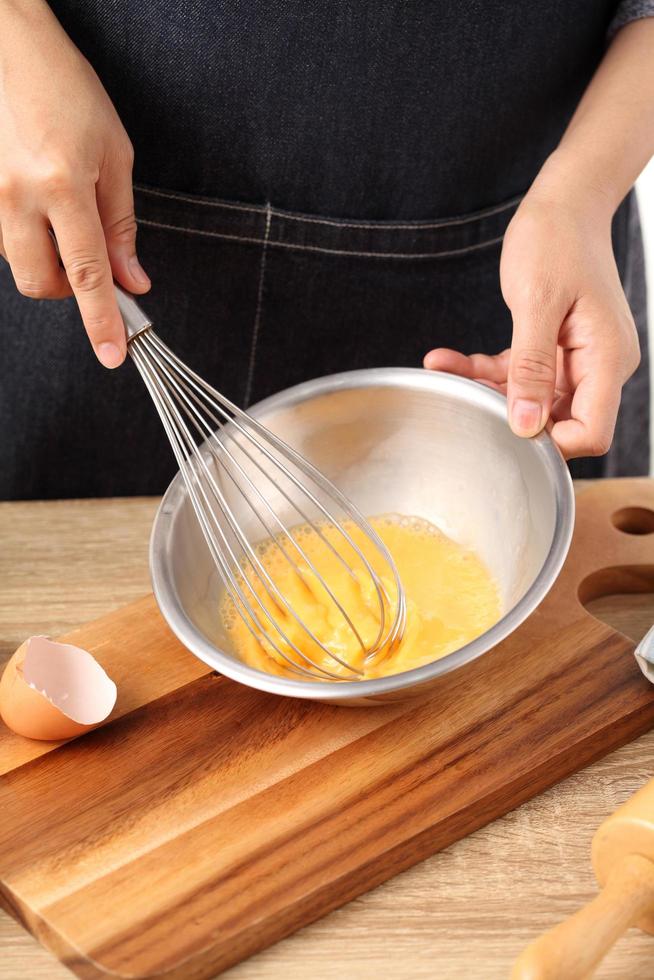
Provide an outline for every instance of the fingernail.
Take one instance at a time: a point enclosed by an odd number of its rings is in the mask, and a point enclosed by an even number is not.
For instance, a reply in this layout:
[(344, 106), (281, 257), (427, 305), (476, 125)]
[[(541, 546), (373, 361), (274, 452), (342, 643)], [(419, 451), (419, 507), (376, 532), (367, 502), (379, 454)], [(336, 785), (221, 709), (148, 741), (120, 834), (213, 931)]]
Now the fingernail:
[(96, 352), (99, 360), (107, 368), (112, 369), (118, 367), (123, 361), (123, 356), (122, 352), (117, 345), (111, 342), (104, 342), (99, 344)]
[(131, 275), (136, 281), (143, 285), (150, 285), (150, 280), (140, 264), (136, 256), (131, 256), (128, 261), (128, 268)]
[(542, 408), (539, 403), (525, 399), (516, 399), (513, 403), (511, 411), (511, 426), (515, 433), (522, 436), (532, 436), (538, 433), (541, 428), (541, 420)]

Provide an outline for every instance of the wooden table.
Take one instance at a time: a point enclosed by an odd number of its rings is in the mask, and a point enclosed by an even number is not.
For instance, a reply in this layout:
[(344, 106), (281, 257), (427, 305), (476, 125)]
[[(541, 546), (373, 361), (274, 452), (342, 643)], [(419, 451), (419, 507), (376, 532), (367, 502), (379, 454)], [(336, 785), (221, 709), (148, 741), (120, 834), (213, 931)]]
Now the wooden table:
[[(222, 975), (232, 980), (306, 980), (360, 980), (380, 976), (408, 980), (427, 977), (442, 980), (506, 980), (514, 957), (530, 939), (576, 909), (597, 893), (589, 859), (591, 837), (600, 821), (654, 773), (654, 731), (557, 786), (489, 826)], [(147, 539), (157, 500), (141, 499), (0, 504), (0, 666), (26, 636), (37, 633), (56, 635), (148, 592)], [(0, 912), (0, 980), (61, 980), (72, 975), (8, 916)], [(615, 948), (596, 976), (624, 980), (654, 977), (654, 938), (633, 930)], [(639, 638), (654, 620), (654, 596), (606, 597), (593, 610), (628, 635)]]

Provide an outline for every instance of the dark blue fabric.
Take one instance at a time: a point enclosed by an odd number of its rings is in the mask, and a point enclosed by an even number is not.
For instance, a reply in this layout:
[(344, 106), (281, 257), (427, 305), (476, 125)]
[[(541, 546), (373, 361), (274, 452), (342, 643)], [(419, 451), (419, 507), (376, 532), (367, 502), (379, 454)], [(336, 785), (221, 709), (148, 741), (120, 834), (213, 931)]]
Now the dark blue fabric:
[(136, 147), (136, 182), (204, 195), (333, 216), (389, 220), (433, 218), (475, 211), (523, 192), (558, 140), (605, 49), (606, 31), (618, 5), (608, 0), (383, 0), (116, 0), (50, 0), (65, 28), (94, 66), (113, 99)]
[[(616, 4), (577, 0), (494, 4), (385, 0), (366, 2), (210, 2), (59, 0), (51, 4), (109, 89), (135, 146), (140, 256), (154, 283), (143, 303), (162, 337), (191, 365), (234, 401), (245, 405), (306, 378), (358, 367), (420, 364), (425, 351), (437, 345), (494, 353), (510, 344), (511, 322), (499, 288), (499, 257), (505, 228), (548, 151), (555, 145), (604, 47), (604, 34)], [(94, 360), (73, 301), (36, 303), (17, 295), (7, 265), (0, 266), (0, 333), (6, 341), (0, 365), (0, 421), (3, 442), (0, 499), (160, 493), (175, 472), (171, 451), (145, 388), (132, 363), (109, 373)], [(627, 387), (614, 447), (607, 458), (575, 462), (574, 475), (645, 473), (649, 464), (647, 359)], [(642, 248), (635, 199), (630, 195), (614, 219), (614, 247), (623, 283), (645, 344), (646, 312)]]

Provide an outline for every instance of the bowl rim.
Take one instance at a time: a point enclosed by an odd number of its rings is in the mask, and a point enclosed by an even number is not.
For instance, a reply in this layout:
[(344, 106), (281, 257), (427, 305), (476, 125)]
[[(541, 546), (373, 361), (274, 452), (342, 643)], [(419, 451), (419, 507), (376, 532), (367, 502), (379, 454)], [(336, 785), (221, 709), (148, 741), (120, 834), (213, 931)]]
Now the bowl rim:
[[(368, 680), (312, 681), (268, 674), (239, 661), (212, 644), (191, 622), (183, 609), (168, 570), (166, 545), (173, 519), (186, 493), (181, 475), (177, 473), (164, 494), (154, 518), (150, 539), (149, 558), (153, 592), (162, 615), (176, 636), (187, 649), (213, 669), (230, 678), (262, 691), (292, 697), (335, 702), (378, 697), (420, 686), (475, 660), (505, 639), (537, 608), (556, 580), (569, 550), (574, 525), (575, 501), (572, 480), (565, 460), (546, 430), (529, 440), (551, 475), (555, 501), (555, 524), (549, 551), (536, 577), (521, 599), (488, 630), (459, 649), (431, 663), (406, 671)], [(399, 382), (410, 382), (410, 387), (436, 391), (455, 396), (465, 390), (470, 399), (506, 422), (506, 399), (497, 391), (483, 384), (454, 375), (417, 368), (391, 367), (353, 370), (309, 380), (274, 394), (252, 406), (248, 411), (256, 418), (278, 408), (286, 409), (311, 398), (349, 389), (397, 387)]]

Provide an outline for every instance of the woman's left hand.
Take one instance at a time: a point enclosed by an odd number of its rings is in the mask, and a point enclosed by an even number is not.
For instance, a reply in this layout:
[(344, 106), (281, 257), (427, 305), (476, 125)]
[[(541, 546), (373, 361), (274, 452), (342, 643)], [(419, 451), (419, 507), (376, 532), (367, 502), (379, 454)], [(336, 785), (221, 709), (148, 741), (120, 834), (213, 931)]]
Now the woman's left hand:
[(510, 223), (504, 239), (500, 268), (501, 289), (513, 319), (512, 346), (496, 355), (474, 354), (469, 356), (444, 348), (429, 351), (424, 360), (425, 368), (445, 371), (491, 384), (507, 394), (510, 426), (517, 435), (534, 436), (552, 419), (551, 434), (567, 458), (606, 454), (611, 444), (623, 385), (636, 369), (640, 359), (639, 343), (634, 323), (618, 274), (611, 243), (611, 207), (599, 191), (573, 185), (553, 160), (541, 172)]

